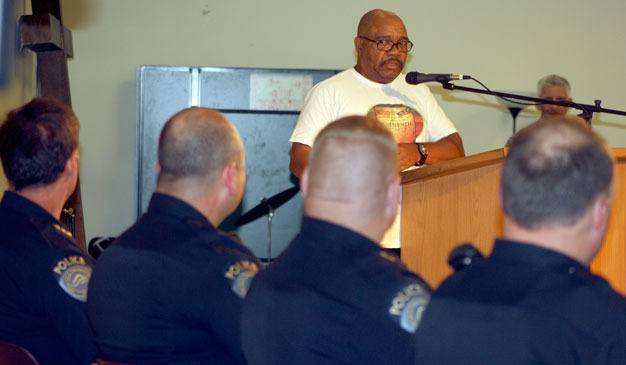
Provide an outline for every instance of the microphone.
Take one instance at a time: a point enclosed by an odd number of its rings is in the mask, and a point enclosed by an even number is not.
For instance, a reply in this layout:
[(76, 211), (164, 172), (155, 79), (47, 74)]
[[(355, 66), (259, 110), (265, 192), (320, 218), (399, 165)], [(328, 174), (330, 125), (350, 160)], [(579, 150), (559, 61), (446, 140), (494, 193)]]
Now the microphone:
[(97, 260), (102, 253), (117, 237), (93, 237), (89, 242), (87, 246), (87, 251), (93, 258)]
[(448, 264), (457, 272), (462, 270), (474, 263), (479, 262), (484, 260), (484, 256), (470, 243), (465, 243), (454, 248), (450, 253), (448, 259)]
[(408, 84), (415, 85), (422, 83), (431, 82), (439, 82), (444, 83), (450, 81), (471, 79), (471, 76), (467, 75), (459, 74), (427, 74), (414, 71), (415, 72), (408, 72), (405, 79)]

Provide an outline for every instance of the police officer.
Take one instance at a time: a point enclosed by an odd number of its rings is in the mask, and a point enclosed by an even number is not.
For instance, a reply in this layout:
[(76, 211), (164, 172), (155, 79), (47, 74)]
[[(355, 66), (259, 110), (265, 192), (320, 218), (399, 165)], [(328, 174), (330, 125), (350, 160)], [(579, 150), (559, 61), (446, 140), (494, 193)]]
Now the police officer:
[(242, 142), (233, 125), (218, 112), (204, 108), (188, 108), (174, 115), (165, 125), (160, 136), (158, 151), (159, 172), (156, 192), (152, 196), (147, 212), (100, 256), (89, 289), (88, 311), (103, 358), (110, 361), (149, 364), (234, 364), (244, 362), (239, 339), (240, 308), (250, 282), (259, 267), (258, 261), (247, 248), (216, 228), (241, 202), (245, 184), (245, 162)]
[(378, 243), (396, 216), (400, 186), (397, 171), (397, 146), (389, 130), (376, 120), (354, 116), (343, 118), (326, 126), (316, 138), (308, 166), (303, 173), (301, 186), (304, 197), (304, 216), (301, 231), (276, 261), (253, 281), (242, 315), (242, 345), (249, 364), (401, 364), (411, 362), (412, 343), (411, 336), (419, 324), (421, 315), (430, 297), (428, 286), (403, 266), (396, 257), (383, 251)]
[(447, 279), (435, 293), (416, 335), (417, 364), (626, 364), (626, 299), (611, 289), (606, 281), (590, 272), (589, 264), (600, 249), (610, 215), (613, 163), (603, 141), (580, 121), (554, 119), (539, 121), (516, 134), (504, 164), (501, 184), (502, 202), (505, 215), (504, 238), (496, 240), (491, 256), (487, 260), (473, 264)]
[(92, 262), (73, 240), (70, 233), (60, 226), (59, 220), (64, 203), (75, 189), (78, 176), (78, 150), (79, 122), (71, 109), (55, 100), (37, 98), (10, 113), (0, 128), (0, 154), (4, 171), (10, 186), (0, 202), (0, 294), (0, 340), (17, 344), (31, 352), (40, 364), (89, 364), (95, 359), (96, 351), (85, 310), (88, 283), (92, 270)]

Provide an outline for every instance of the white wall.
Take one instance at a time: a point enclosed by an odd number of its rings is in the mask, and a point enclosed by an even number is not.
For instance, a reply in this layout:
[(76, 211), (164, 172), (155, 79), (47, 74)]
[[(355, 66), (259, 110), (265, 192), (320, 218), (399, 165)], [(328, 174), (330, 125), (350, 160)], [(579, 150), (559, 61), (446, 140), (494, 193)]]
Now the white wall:
[[(470, 74), (497, 90), (534, 91), (536, 81), (547, 73), (560, 73), (573, 84), (573, 96), (578, 102), (591, 103), (597, 97), (608, 108), (626, 109), (626, 94), (622, 86), (626, 81), (626, 0), (606, 0), (595, 2), (584, 0), (521, 1), (502, 0), (452, 1), (352, 1), (320, 0), (308, 2), (289, 0), (63, 0), (64, 22), (73, 30), (75, 58), (69, 62), (73, 104), (82, 124), (81, 137), (82, 149), (81, 176), (87, 236), (116, 235), (135, 220), (135, 72), (138, 65), (145, 64), (247, 67), (344, 69), (354, 64), (353, 39), (358, 20), (365, 11), (375, 7), (383, 7), (396, 12), (405, 20), (411, 39), (417, 44), (406, 69), (430, 72), (460, 72)], [(511, 116), (493, 98), (458, 92), (449, 92), (434, 87), (442, 106), (461, 131), (468, 154), (501, 147), (511, 133)], [(626, 146), (626, 118), (603, 115), (594, 119), (594, 127), (615, 146)], [(532, 121), (536, 114), (528, 112), (520, 117), (522, 124)]]

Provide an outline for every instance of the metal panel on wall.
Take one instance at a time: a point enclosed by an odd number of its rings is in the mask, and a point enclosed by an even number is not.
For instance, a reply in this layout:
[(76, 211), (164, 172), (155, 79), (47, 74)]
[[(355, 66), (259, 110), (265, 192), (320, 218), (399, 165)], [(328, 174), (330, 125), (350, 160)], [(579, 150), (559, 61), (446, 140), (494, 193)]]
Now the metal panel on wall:
[[(220, 110), (235, 124), (243, 140), (246, 156), (248, 182), (242, 204), (222, 225), (223, 229), (232, 230), (234, 220), (258, 204), (263, 197), (268, 198), (294, 185), (288, 171), (290, 146), (288, 140), (307, 92), (316, 83), (335, 74), (337, 71), (321, 70), (287, 70), (271, 69), (171, 67), (165, 66), (141, 66), (138, 70), (137, 80), (138, 96), (137, 154), (138, 158), (138, 173), (137, 177), (138, 199), (137, 215), (143, 213), (156, 186), (156, 171), (158, 139), (161, 128), (169, 117), (181, 109), (191, 106), (203, 106)], [(276, 210), (271, 223), (272, 231), (272, 257), (280, 253), (299, 230), (302, 210), (302, 200), (299, 194), (284, 205)], [(238, 233), (246, 245), (259, 257), (266, 257), (268, 238), (268, 221), (266, 216), (239, 228)]]

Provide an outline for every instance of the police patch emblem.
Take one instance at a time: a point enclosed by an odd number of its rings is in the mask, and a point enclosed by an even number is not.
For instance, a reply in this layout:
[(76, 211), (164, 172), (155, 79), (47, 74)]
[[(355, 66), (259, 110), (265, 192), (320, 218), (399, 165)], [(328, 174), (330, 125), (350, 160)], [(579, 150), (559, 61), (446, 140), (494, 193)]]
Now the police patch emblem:
[(52, 270), (56, 277), (60, 287), (69, 295), (75, 299), (86, 303), (87, 295), (87, 289), (92, 272), (92, 268), (87, 263), (84, 257), (77, 255), (72, 255), (64, 258), (56, 263), (56, 264)]
[(419, 325), (424, 311), (430, 300), (430, 293), (419, 284), (415, 283), (405, 287), (393, 298), (392, 303), (389, 309), (389, 312), (398, 323), (402, 329), (410, 333), (415, 333), (415, 332)]
[(231, 280), (231, 288), (236, 295), (243, 299), (246, 295), (249, 289), (253, 277), (255, 276), (259, 269), (257, 264), (248, 260), (241, 260), (230, 266), (224, 275), (227, 279)]

